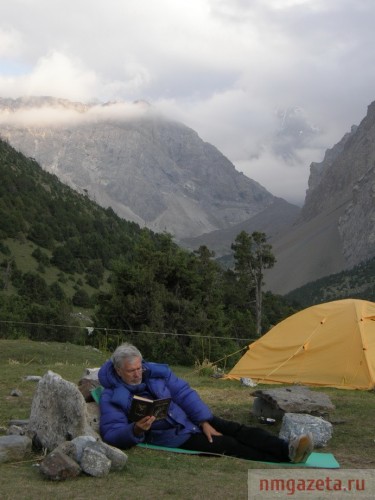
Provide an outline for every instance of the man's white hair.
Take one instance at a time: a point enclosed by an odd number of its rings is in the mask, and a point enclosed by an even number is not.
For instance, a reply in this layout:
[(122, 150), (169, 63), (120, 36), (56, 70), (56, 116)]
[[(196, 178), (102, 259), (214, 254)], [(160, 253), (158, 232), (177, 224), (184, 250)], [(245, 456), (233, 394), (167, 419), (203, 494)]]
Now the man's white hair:
[(141, 358), (142, 360), (142, 355), (138, 349), (133, 345), (129, 343), (124, 343), (117, 347), (113, 354), (112, 353), (111, 359), (113, 364), (116, 369), (120, 369), (123, 365), (126, 360), (132, 362), (136, 358)]

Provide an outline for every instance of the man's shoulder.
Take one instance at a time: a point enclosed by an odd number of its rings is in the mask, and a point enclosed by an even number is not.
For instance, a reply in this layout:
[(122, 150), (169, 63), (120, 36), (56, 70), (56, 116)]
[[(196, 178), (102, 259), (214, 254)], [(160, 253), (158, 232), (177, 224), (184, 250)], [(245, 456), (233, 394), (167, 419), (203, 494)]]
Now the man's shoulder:
[(171, 370), (168, 364), (164, 364), (152, 362), (144, 362), (144, 367), (148, 373), (148, 377), (151, 378), (164, 378), (169, 376), (171, 372)]

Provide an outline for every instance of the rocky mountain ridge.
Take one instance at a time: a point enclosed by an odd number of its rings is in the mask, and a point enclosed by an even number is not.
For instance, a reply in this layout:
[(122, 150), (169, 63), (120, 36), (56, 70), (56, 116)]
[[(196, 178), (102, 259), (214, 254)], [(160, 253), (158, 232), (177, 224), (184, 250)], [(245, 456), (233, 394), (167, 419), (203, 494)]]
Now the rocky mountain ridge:
[(312, 164), (309, 186), (305, 202), (297, 222), (281, 237), (274, 242), (273, 249), (278, 261), (276, 267), (267, 273), (267, 285), (271, 290), (281, 293), (285, 293), (313, 280), (348, 269), (375, 256), (375, 102), (369, 105), (367, 114), (358, 127), (353, 127), (335, 147), (328, 151), (322, 164), (317, 169), (317, 164)]
[[(11, 145), (28, 156), (35, 157), (44, 168), (55, 174), (64, 182), (95, 199), (101, 205), (110, 206), (123, 218), (135, 221), (158, 232), (169, 231), (184, 245), (193, 249), (204, 243), (220, 256), (230, 252), (230, 245), (241, 230), (266, 232), (270, 239), (278, 263), (266, 275), (266, 287), (276, 293), (286, 293), (307, 283), (351, 267), (375, 256), (375, 102), (369, 105), (366, 117), (327, 152), (322, 163), (311, 163), (309, 185), (302, 210), (274, 196), (256, 182), (237, 172), (232, 164), (213, 146), (201, 140), (194, 131), (183, 125), (156, 115), (147, 103), (140, 102), (133, 106), (122, 107), (115, 103), (104, 105), (87, 105), (49, 98), (0, 100), (0, 135), (8, 139)], [(23, 113), (22, 120), (18, 120), (18, 113)]]
[(236, 170), (233, 164), (212, 145), (201, 140), (196, 132), (182, 124), (158, 116), (147, 103), (141, 102), (130, 105), (111, 103), (104, 105), (85, 105), (60, 99), (35, 97), (12, 100), (0, 98), (0, 135), (19, 151), (37, 160), (45, 170), (55, 174), (64, 182), (80, 192), (87, 194), (103, 206), (110, 206), (122, 217), (158, 232), (167, 231), (178, 239), (195, 236), (234, 225), (249, 219), (275, 202), (275, 197), (259, 184)]
[(205, 244), (217, 251), (218, 256), (225, 256), (224, 261), (231, 262), (228, 254), (233, 236), (243, 229), (247, 231), (262, 230), (267, 234), (277, 260), (276, 265), (270, 270), (266, 271), (266, 287), (276, 293), (287, 293), (317, 279), (347, 270), (375, 256), (375, 102), (368, 107), (368, 113), (359, 126), (352, 126), (339, 142), (327, 151), (322, 162), (311, 164), (309, 181), (304, 204), (301, 210), (284, 210), (281, 215), (278, 211), (279, 203), (277, 201), (249, 220), (224, 230), (219, 230), (185, 241), (190, 248), (198, 244)]
[(236, 237), (241, 231), (245, 231), (250, 234), (255, 231), (260, 231), (266, 234), (271, 244), (283, 235), (291, 227), (297, 219), (300, 213), (300, 208), (280, 198), (276, 198), (274, 202), (263, 210), (251, 218), (227, 228), (210, 232), (194, 238), (184, 238), (181, 242), (184, 246), (192, 250), (198, 248), (203, 244), (215, 252), (216, 257), (226, 256), (230, 248)]

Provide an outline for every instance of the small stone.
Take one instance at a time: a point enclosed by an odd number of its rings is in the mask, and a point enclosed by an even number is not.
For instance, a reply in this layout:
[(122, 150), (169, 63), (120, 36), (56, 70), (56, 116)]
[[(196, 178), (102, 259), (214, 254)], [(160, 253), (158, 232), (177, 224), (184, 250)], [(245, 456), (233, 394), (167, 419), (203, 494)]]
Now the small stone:
[(9, 426), (14, 425), (22, 427), (27, 427), (29, 422), (29, 419), (13, 419), (9, 421)]
[(22, 392), (20, 390), (16, 389), (12, 389), (10, 393), (10, 395), (16, 397), (20, 397), (22, 396)]
[(30, 376), (25, 376), (24, 379), (25, 381), (29, 381), (38, 382), (43, 377), (39, 376), (35, 376), (29, 375)]
[(93, 397), (92, 396), (91, 391), (100, 385), (99, 381), (98, 380), (86, 379), (81, 379), (78, 383), (78, 388), (82, 394), (86, 402), (90, 402), (94, 401)]
[(276, 406), (272, 404), (268, 401), (260, 397), (255, 397), (253, 401), (252, 412), (253, 415), (259, 418), (270, 418), (275, 419), (281, 421), (283, 416), (284, 416), (285, 412)]
[(95, 438), (89, 435), (83, 435), (75, 438), (70, 442), (75, 446), (76, 453), (75, 451), (75, 454), (74, 459), (79, 463), (80, 463), (82, 458), (83, 452), (87, 445), (90, 443), (96, 442)]
[(257, 385), (256, 381), (255, 383), (251, 378), (240, 378), (240, 382), (242, 386), (243, 385), (247, 387), (256, 387)]
[(42, 475), (51, 480), (56, 481), (66, 480), (67, 479), (77, 477), (81, 473), (81, 469), (77, 463), (71, 458), (60, 450), (57, 449), (52, 452), (41, 462), (40, 467), (40, 471)]
[(111, 461), (102, 453), (96, 450), (89, 447), (86, 447), (83, 452), (82, 458), (80, 464), (83, 471), (87, 474), (96, 477), (102, 477), (108, 475), (111, 468)]
[(32, 443), (31, 439), (26, 436), (14, 435), (9, 435), (5, 436), (0, 436), (0, 463), (14, 461), (22, 460), (26, 454), (31, 451)]
[(86, 402), (92, 402), (93, 398), (91, 394), (91, 391), (100, 385), (98, 377), (99, 368), (87, 368), (78, 383), (78, 387), (84, 398)]
[(71, 458), (75, 461), (77, 462), (76, 457), (76, 446), (71, 442), (73, 441), (65, 441), (56, 447), (53, 451), (56, 452), (58, 451), (66, 455)]
[(88, 379), (96, 381), (98, 381), (98, 376), (100, 368), (101, 367), (97, 367), (93, 368), (86, 368), (82, 376), (82, 379)]
[(121, 450), (115, 447), (109, 445), (101, 441), (97, 441), (95, 442), (91, 442), (87, 444), (87, 448), (88, 447), (97, 451), (105, 455), (111, 462), (111, 466), (110, 471), (118, 470), (122, 470), (125, 466), (129, 457)]
[(6, 432), (7, 435), (21, 435), (19, 436), (25, 435), (25, 428), (20, 426), (12, 425), (10, 426), (9, 426)]

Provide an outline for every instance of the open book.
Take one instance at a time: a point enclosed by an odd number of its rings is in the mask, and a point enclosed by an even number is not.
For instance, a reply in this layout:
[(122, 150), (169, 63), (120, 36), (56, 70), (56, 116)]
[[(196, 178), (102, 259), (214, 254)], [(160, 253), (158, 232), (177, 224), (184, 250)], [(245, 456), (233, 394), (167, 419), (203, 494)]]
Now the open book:
[(158, 399), (154, 400), (139, 396), (135, 395), (134, 394), (128, 417), (131, 420), (135, 422), (141, 419), (146, 416), (155, 416), (156, 420), (165, 418), (167, 415), (168, 409), (172, 398), (168, 398)]

